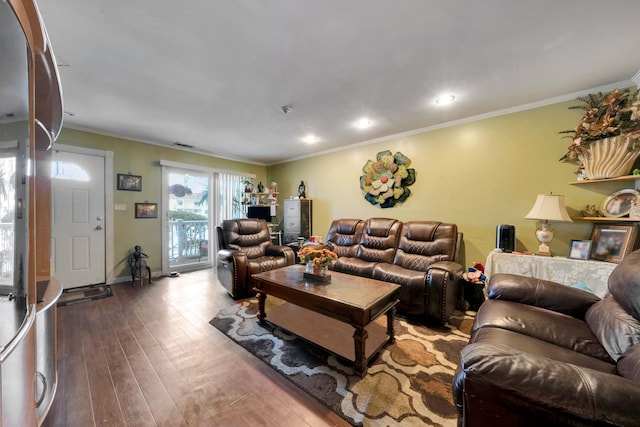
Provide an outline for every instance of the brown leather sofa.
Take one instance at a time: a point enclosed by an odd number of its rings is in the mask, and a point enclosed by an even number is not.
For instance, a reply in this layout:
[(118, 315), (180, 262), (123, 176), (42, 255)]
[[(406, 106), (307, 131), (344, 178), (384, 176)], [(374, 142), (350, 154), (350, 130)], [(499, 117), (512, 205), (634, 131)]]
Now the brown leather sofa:
[(332, 222), (327, 237), (326, 244), (340, 257), (330, 266), (332, 270), (394, 283), (400, 284), (398, 313), (418, 318), (425, 323), (436, 324), (444, 324), (461, 301), (463, 266), (458, 263), (462, 234), (458, 232), (456, 225), (432, 221), (416, 221), (404, 222), (388, 218), (372, 218), (367, 220), (353, 219), (339, 219)]
[(609, 293), (602, 299), (587, 292), (552, 282), (507, 274), (497, 274), (491, 277), (488, 286), (488, 299), (480, 308), (474, 321), (470, 342), (462, 351), (453, 389), (454, 401), (459, 411), (459, 425), (466, 426), (588, 426), (640, 426), (640, 250), (630, 253), (613, 271), (608, 282)]
[(271, 270), (294, 264), (295, 260), (295, 253), (290, 247), (273, 245), (266, 221), (257, 219), (233, 219), (223, 221), (221, 225), (217, 228), (219, 249), (218, 253), (217, 268), (218, 279), (233, 298), (243, 298), (254, 294), (252, 274)]

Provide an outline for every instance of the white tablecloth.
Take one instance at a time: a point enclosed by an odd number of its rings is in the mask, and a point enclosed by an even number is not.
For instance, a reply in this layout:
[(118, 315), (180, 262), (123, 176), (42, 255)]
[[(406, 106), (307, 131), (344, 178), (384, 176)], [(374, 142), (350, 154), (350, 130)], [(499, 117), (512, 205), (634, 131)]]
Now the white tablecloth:
[(608, 292), (607, 285), (608, 277), (617, 264), (606, 262), (590, 260), (579, 260), (562, 257), (550, 257), (530, 255), (522, 255), (498, 252), (493, 252), (488, 255), (485, 267), (485, 273), (489, 278), (492, 274), (501, 273), (507, 273), (516, 274), (558, 282), (570, 286), (582, 282), (597, 296), (602, 297)]

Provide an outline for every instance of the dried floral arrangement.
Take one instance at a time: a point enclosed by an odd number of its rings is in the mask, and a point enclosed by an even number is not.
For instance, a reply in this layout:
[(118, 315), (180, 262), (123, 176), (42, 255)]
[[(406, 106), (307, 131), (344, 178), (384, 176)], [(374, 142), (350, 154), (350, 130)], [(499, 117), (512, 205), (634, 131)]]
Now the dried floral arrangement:
[(640, 147), (640, 117), (639, 113), (640, 107), (640, 102), (637, 91), (633, 91), (629, 89), (621, 90), (617, 88), (610, 92), (605, 94), (601, 92), (578, 98), (584, 105), (568, 107), (572, 109), (581, 109), (586, 111), (575, 129), (562, 131), (559, 133), (573, 138), (573, 142), (568, 148), (568, 152), (559, 160), (579, 164), (578, 155), (594, 141), (615, 136), (625, 136), (634, 139), (633, 143), (629, 145), (629, 151)]

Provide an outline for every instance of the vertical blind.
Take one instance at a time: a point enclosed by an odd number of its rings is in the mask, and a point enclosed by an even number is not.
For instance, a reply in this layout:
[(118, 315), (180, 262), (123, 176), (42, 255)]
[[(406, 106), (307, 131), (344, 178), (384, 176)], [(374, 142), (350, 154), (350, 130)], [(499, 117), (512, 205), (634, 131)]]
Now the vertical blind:
[(218, 207), (217, 211), (219, 216), (217, 220), (218, 225), (222, 220), (243, 217), (245, 216), (245, 212), (242, 198), (244, 194), (244, 182), (250, 179), (237, 173), (219, 172), (217, 181), (218, 197)]

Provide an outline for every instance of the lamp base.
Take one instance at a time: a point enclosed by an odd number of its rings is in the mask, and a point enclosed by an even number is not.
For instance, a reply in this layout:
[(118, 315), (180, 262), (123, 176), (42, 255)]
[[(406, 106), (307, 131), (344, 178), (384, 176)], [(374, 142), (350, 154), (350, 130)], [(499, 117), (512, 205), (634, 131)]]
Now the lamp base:
[(540, 244), (538, 250), (537, 255), (544, 256), (552, 256), (548, 244), (553, 240), (554, 236), (554, 231), (549, 227), (547, 222), (545, 222), (536, 231), (536, 237)]

